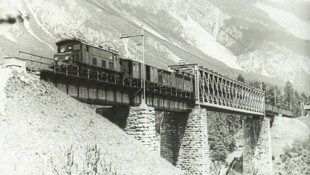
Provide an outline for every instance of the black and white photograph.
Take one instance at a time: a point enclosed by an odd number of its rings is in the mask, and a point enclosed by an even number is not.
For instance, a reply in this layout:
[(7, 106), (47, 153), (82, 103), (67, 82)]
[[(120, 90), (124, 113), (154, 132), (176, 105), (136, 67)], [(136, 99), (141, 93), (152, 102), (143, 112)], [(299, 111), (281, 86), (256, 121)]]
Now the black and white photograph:
[(310, 0), (0, 0), (0, 175), (310, 175)]

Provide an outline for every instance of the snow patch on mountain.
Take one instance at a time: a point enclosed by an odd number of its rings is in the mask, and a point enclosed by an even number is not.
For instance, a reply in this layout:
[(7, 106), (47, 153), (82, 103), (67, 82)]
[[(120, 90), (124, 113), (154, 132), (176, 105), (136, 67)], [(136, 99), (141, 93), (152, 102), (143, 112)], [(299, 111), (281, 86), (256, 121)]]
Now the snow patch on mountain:
[(268, 76), (266, 77), (271, 77), (269, 73), (266, 71), (264, 67), (263, 66), (261, 73), (261, 75)]
[(170, 12), (171, 17), (172, 16), (182, 24), (183, 28), (183, 32), (181, 35), (188, 43), (195, 47), (196, 47), (202, 51), (209, 56), (214, 58), (224, 63), (228, 66), (237, 69), (241, 69), (241, 68), (236, 62), (237, 58), (236, 57), (231, 51), (220, 44), (216, 41), (216, 38), (207, 31), (198, 23), (188, 15), (187, 14), (187, 19), (184, 19), (176, 14)]
[(258, 2), (254, 6), (259, 9), (267, 13), (272, 20), (273, 20), (288, 31), (289, 33), (298, 38), (305, 40), (310, 40), (310, 24), (307, 23), (303, 21), (293, 14), (293, 13), (281, 10), (277, 8), (263, 4)]
[(169, 50), (168, 48), (162, 45), (162, 44), (155, 40), (150, 40), (149, 38), (148, 43), (149, 44), (157, 50), (165, 54), (165, 57), (169, 59), (175, 63), (179, 63), (182, 59)]
[(302, 70), (310, 75), (310, 60), (306, 57), (300, 55), (291, 50), (284, 46), (271, 42), (264, 42), (261, 46), (254, 51), (243, 54), (238, 57), (238, 62), (242, 67), (245, 70), (249, 72), (258, 73), (267, 76), (287, 81), (295, 82), (294, 81), (298, 72)]

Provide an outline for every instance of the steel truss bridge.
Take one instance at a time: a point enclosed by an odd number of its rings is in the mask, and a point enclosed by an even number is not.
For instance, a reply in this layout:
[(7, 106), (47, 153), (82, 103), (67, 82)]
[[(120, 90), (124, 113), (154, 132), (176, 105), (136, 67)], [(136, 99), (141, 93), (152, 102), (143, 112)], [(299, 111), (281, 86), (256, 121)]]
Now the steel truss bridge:
[[(197, 105), (214, 111), (244, 114), (259, 116), (282, 114), (284, 116), (291, 117), (293, 112), (265, 104), (265, 93), (262, 88), (256, 88), (241, 82), (232, 79), (196, 64), (185, 64), (181, 65), (174, 65), (168, 66), (176, 72), (191, 74), (194, 79), (194, 92), (185, 91), (151, 82), (146, 82), (145, 88), (146, 92), (146, 101), (147, 105), (151, 106), (158, 110), (183, 112), (187, 111)], [(52, 65), (53, 59), (40, 56), (25, 52), (20, 51), (19, 59), (24, 60), (28, 69), (32, 69), (40, 70), (42, 79), (54, 83), (56, 87), (72, 97), (86, 103), (100, 105), (123, 105), (127, 106), (132, 105), (139, 105), (141, 102), (141, 95), (144, 87), (141, 79), (136, 79), (129, 77), (124, 77), (113, 73), (95, 72), (88, 71), (84, 72), (76, 70), (67, 70), (60, 72), (49, 69), (47, 65)]]

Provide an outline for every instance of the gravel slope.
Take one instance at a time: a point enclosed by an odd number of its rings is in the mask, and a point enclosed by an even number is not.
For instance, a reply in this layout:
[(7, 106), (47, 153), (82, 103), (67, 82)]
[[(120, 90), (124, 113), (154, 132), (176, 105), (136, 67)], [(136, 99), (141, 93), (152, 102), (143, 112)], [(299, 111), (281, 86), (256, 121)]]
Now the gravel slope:
[(119, 128), (104, 118), (98, 115), (85, 104), (83, 104), (65, 95), (48, 83), (40, 81), (38, 77), (17, 71), (14, 71), (12, 77), (8, 80), (6, 88), (6, 107), (4, 115), (0, 115), (0, 174), (64, 174), (65, 170), (66, 156), (66, 150), (72, 146), (74, 155), (73, 165), (71, 171), (75, 174), (79, 174), (86, 169), (86, 146), (93, 146), (96, 144), (101, 151), (100, 159), (102, 164), (112, 164), (112, 168), (121, 174), (136, 174), (140, 175), (169, 174), (179, 174), (183, 173), (163, 159), (156, 155), (152, 155), (141, 145), (135, 140), (127, 135)]

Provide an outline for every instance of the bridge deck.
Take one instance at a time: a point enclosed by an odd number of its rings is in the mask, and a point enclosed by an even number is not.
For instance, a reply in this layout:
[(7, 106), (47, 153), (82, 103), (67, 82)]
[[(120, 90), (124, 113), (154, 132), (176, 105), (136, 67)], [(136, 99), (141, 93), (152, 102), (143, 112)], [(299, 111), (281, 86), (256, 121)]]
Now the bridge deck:
[[(262, 116), (268, 114), (277, 114), (281, 113), (286, 116), (292, 116), (292, 112), (274, 107), (275, 106), (265, 105), (265, 93), (262, 89), (256, 88), (229, 78), (206, 68), (202, 67), (197, 64), (185, 64), (168, 66), (178, 73), (184, 73), (193, 75), (194, 79), (194, 92), (190, 92), (150, 82), (146, 82), (146, 100), (147, 104), (154, 107), (159, 110), (176, 111), (186, 111), (197, 105), (217, 111), (237, 113)], [(115, 74), (101, 73), (93, 73), (89, 72), (83, 75), (79, 72), (68, 70), (61, 72), (51, 71), (48, 67), (52, 62), (51, 58), (44, 57), (25, 52), (20, 52), (21, 59), (27, 62), (26, 67), (41, 69), (42, 79), (53, 82), (60, 89), (69, 95), (81, 101), (94, 104), (119, 105), (139, 105), (141, 102), (142, 80), (128, 77), (123, 77)]]

